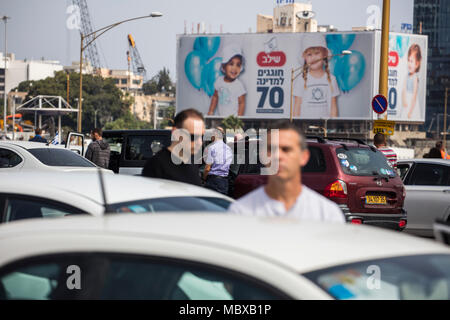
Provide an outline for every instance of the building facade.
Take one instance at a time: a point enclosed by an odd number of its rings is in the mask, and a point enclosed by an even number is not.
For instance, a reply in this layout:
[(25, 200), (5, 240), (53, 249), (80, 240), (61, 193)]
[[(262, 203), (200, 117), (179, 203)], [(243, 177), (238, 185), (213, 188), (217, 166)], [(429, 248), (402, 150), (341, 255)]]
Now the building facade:
[(43, 60), (16, 60), (13, 53), (7, 55), (6, 84), (5, 82), (4, 53), (0, 52), (0, 61), (2, 61), (0, 71), (0, 96), (4, 98), (5, 88), (7, 93), (24, 81), (34, 81), (43, 79), (54, 76), (55, 72), (63, 70), (63, 66), (57, 61)]
[[(445, 95), (445, 88), (450, 86), (450, 0), (415, 0), (414, 5), (414, 33), (423, 34), (428, 36), (428, 62), (427, 97), (427, 107), (425, 129), (428, 133), (429, 137), (437, 138), (442, 137), (443, 127)], [(446, 125), (450, 125), (449, 120)]]

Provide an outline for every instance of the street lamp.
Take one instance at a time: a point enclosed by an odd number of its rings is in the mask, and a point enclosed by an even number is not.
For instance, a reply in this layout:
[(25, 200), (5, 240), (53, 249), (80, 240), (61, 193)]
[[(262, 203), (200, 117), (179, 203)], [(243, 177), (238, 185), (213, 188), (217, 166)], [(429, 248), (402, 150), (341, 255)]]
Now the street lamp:
[[(131, 21), (146, 18), (161, 17), (163, 13), (157, 12), (153, 12), (148, 15), (129, 19), (118, 22), (99, 29), (90, 33), (86, 35), (80, 33), (81, 40), (80, 43), (80, 76), (79, 99), (78, 122), (78, 129), (77, 127), (78, 132), (81, 132), (82, 116), (82, 80), (83, 78), (82, 73), (83, 57), (82, 59), (83, 52), (89, 45), (106, 32), (119, 25)], [(84, 44), (84, 40), (90, 37), (93, 36), (85, 46)], [(98, 31), (100, 33), (97, 35)]]
[(3, 124), (5, 136), (6, 136), (7, 132), (6, 120), (7, 114), (7, 92), (6, 88), (7, 60), (7, 20), (12, 18), (6, 16), (1, 17), (5, 25), (5, 42), (4, 49), (5, 47), (4, 54), (4, 97), (3, 95), (4, 101), (4, 120)]
[[(294, 74), (298, 71), (305, 68), (305, 66), (301, 66), (297, 68), (292, 68), (291, 73), (291, 80), (290, 101), (290, 122), (293, 122), (293, 88), (294, 80), (300, 76), (303, 72), (304, 71), (300, 72), (296, 75)], [(306, 68), (308, 68), (312, 65), (322, 60), (328, 59), (336, 56), (349, 55), (353, 53), (349, 50), (343, 50), (341, 53), (327, 56), (323, 58), (314, 61), (306, 65)]]

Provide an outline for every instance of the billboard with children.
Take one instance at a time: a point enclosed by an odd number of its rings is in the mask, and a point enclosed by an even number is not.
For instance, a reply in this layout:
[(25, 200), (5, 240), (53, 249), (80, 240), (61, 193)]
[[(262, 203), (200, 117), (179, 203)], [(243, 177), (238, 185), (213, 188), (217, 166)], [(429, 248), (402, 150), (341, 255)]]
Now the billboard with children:
[(376, 51), (376, 32), (352, 32), (338, 33), (284, 33), (209, 35), (180, 35), (177, 39), (177, 112), (194, 107), (207, 117), (222, 118), (232, 115), (250, 119), (289, 118), (292, 110), (294, 119), (372, 119), (373, 115), (370, 103), (376, 88), (375, 70), (376, 58), (380, 55)]
[(388, 103), (389, 101), (388, 116), (388, 120), (398, 121), (425, 122), (426, 102), (427, 59), (427, 37), (420, 35), (391, 33), (389, 39), (389, 59), (388, 64), (389, 68), (388, 81)]

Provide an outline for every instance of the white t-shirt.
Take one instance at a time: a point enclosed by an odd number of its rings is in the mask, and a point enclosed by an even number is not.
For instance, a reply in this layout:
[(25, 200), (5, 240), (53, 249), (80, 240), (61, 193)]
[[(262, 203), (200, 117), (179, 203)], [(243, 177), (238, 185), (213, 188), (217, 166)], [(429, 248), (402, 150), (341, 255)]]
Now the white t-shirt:
[(264, 186), (259, 188), (248, 194), (232, 204), (229, 208), (230, 213), (249, 216), (272, 217), (290, 217), (297, 218), (308, 221), (315, 221), (330, 222), (345, 223), (345, 218), (343, 213), (339, 207), (333, 202), (324, 197), (307, 187), (303, 185), (301, 193), (296, 202), (288, 212), (283, 203), (273, 199), (268, 196), (265, 191)]
[(331, 87), (327, 76), (326, 72), (322, 77), (318, 78), (313, 77), (310, 73), (307, 77), (307, 88), (305, 89), (303, 76), (301, 75), (297, 78), (294, 87), (294, 96), (301, 97), (302, 101), (300, 112), (300, 118), (326, 118), (330, 117), (331, 111), (331, 99), (341, 94), (340, 93), (335, 77), (330, 73)]
[(232, 115), (237, 117), (239, 105), (238, 100), (239, 97), (246, 94), (247, 92), (244, 86), (240, 80), (236, 79), (231, 82), (225, 82), (224, 77), (222, 76), (216, 80), (215, 85), (215, 89), (218, 93), (218, 104), (216, 110), (216, 114), (219, 116), (227, 117)]

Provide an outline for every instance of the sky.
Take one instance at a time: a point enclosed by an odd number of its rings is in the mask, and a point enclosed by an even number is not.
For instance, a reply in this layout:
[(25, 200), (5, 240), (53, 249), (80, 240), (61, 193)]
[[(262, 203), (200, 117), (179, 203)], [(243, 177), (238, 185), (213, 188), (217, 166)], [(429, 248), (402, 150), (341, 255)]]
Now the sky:
[[(203, 22), (207, 32), (219, 33), (222, 24), (224, 33), (244, 33), (256, 30), (256, 17), (258, 13), (272, 15), (276, 0), (117, 0), (87, 0), (92, 25), (95, 30), (119, 21), (145, 15), (157, 11), (163, 13), (163, 17), (137, 20), (118, 26), (101, 36), (98, 40), (97, 45), (100, 52), (100, 60), (103, 66), (114, 69), (127, 69), (127, 61), (126, 52), (128, 48), (127, 35), (131, 33), (150, 78), (164, 67), (168, 68), (173, 80), (176, 74), (176, 35), (184, 33), (185, 23), (190, 34), (193, 22), (197, 31), (197, 23)], [(79, 61), (80, 35), (78, 30), (69, 28), (71, 20), (70, 8), (72, 0), (0, 0), (0, 14), (11, 17), (7, 25), (7, 51), (15, 54), (17, 59), (35, 59), (58, 60), (64, 65), (70, 65), (72, 61)], [(319, 25), (333, 25), (341, 31), (351, 30), (352, 26), (365, 26), (369, 15), (366, 11), (370, 5), (376, 5), (382, 8), (382, 0), (313, 0), (295, 2), (308, 2), (312, 4)], [(413, 0), (391, 0), (391, 29), (399, 31), (401, 22), (412, 23), (413, 13)], [(4, 52), (4, 23), (0, 21), (0, 51)]]

